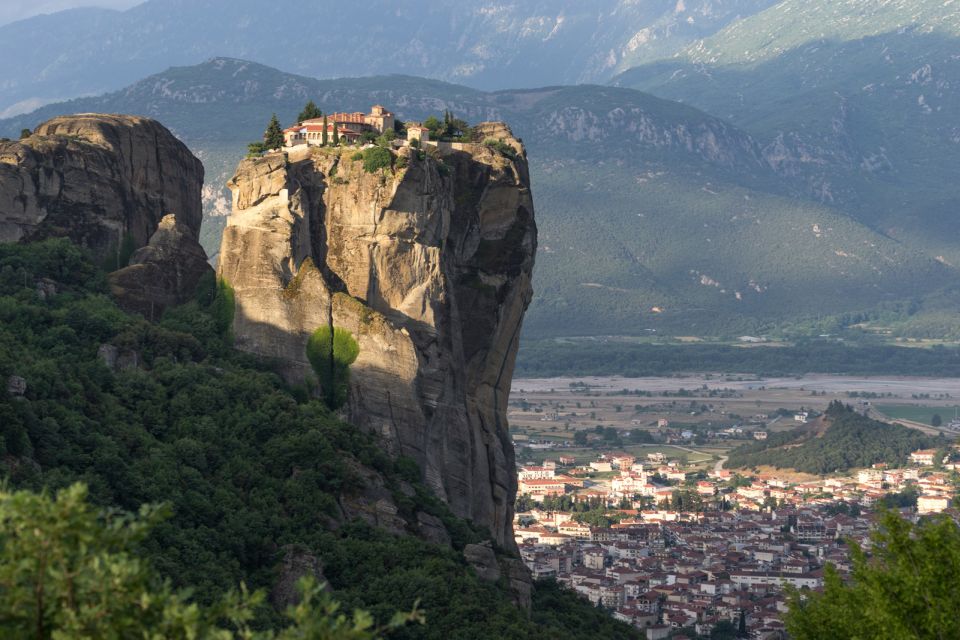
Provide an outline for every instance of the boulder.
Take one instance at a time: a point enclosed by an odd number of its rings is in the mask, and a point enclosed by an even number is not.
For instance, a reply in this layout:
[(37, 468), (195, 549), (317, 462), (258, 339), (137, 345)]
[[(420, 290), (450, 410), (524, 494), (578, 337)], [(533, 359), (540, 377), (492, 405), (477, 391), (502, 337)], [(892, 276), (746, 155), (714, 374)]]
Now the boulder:
[(120, 349), (114, 345), (106, 344), (101, 344), (98, 349), (97, 355), (104, 363), (109, 368), (114, 371), (121, 371), (140, 367), (140, 355), (137, 351), (128, 349)]
[(301, 595), (297, 587), (298, 580), (306, 576), (313, 577), (316, 582), (327, 587), (320, 560), (306, 549), (298, 545), (287, 545), (282, 548), (283, 558), (279, 568), (279, 575), (270, 592), (270, 601), (274, 608), (281, 611), (300, 602)]
[(27, 390), (27, 382), (23, 377), (16, 375), (9, 375), (7, 382), (7, 393), (12, 396), (17, 397), (23, 397)]
[(501, 576), (500, 566), (496, 554), (489, 543), (483, 544), (469, 544), (464, 547), (463, 554), (465, 559), (474, 569), (479, 577), (484, 580), (490, 582), (497, 582)]
[(68, 237), (106, 257), (118, 253), (126, 241), (136, 248), (145, 246), (165, 214), (173, 213), (198, 237), (202, 217), (201, 193), (204, 173), (203, 166), (187, 147), (157, 121), (135, 116), (96, 114), (79, 114), (58, 117), (41, 124), (29, 138), (0, 144), (0, 241), (32, 240), (48, 237)]
[[(181, 303), (190, 297), (200, 276), (211, 271), (198, 240), (202, 216), (203, 166), (184, 144), (158, 122), (145, 118), (125, 115), (81, 114), (54, 118), (40, 125), (31, 136), (17, 141), (0, 142), (0, 242), (32, 241), (61, 236), (92, 250), (108, 270), (121, 270), (111, 276), (111, 285), (122, 306), (154, 318), (168, 305)], [(53, 281), (37, 283), (37, 295), (44, 299), (58, 291)]]
[(416, 513), (418, 526), (420, 536), (430, 542), (441, 545), (449, 546), (451, 542), (450, 536), (441, 520), (435, 516), (420, 511)]

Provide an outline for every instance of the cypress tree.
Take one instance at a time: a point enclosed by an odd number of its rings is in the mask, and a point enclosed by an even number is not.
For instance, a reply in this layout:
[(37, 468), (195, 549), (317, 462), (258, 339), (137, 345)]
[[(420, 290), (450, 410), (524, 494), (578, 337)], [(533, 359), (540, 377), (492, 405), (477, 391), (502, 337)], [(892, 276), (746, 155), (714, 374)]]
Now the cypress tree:
[(328, 125), (328, 121), (327, 116), (324, 115), (323, 118), (322, 142), (323, 147), (328, 145), (328, 133), (327, 129)]
[(333, 145), (338, 146), (340, 142), (339, 137), (338, 125), (336, 121), (334, 121), (333, 128)]

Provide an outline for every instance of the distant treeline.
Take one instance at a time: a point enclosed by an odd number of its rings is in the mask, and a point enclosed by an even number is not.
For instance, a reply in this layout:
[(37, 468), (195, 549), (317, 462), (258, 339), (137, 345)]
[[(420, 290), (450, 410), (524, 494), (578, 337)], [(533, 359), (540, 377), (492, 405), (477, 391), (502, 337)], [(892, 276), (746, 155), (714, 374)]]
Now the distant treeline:
[(826, 341), (808, 341), (785, 347), (744, 347), (710, 344), (668, 345), (635, 344), (611, 340), (565, 342), (546, 340), (522, 343), (515, 372), (518, 377), (536, 377), (610, 375), (634, 377), (696, 372), (744, 373), (769, 376), (820, 373), (865, 375), (960, 376), (960, 349), (942, 347), (918, 348), (874, 345), (868, 346), (848, 346)]

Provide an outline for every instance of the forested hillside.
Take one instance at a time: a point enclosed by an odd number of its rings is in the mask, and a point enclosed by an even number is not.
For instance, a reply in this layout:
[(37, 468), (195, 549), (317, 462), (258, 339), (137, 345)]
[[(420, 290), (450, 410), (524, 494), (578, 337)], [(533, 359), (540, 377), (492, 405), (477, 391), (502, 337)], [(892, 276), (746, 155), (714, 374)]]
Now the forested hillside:
[(628, 339), (598, 338), (527, 341), (520, 346), (516, 374), (520, 377), (596, 376), (624, 375), (628, 377), (657, 376), (708, 371), (773, 376), (824, 373), (852, 375), (896, 375), (960, 377), (960, 349), (938, 346), (929, 349), (883, 345), (847, 346), (841, 343), (824, 339), (803, 340), (789, 346), (751, 346), (723, 344), (657, 344), (632, 342)]
[(949, 441), (941, 437), (930, 437), (917, 430), (868, 418), (837, 401), (833, 401), (825, 415), (829, 425), (822, 433), (810, 426), (799, 427), (790, 431), (773, 433), (765, 440), (741, 446), (731, 451), (727, 465), (732, 468), (767, 466), (795, 469), (804, 472), (822, 474), (846, 471), (853, 468), (869, 467), (877, 463), (885, 463), (892, 466), (906, 465), (909, 461), (909, 454), (918, 449), (945, 447)]
[[(208, 281), (192, 303), (170, 310), (156, 325), (120, 311), (106, 294), (106, 276), (84, 251), (62, 239), (29, 245), (0, 245), (0, 379), (6, 381), (0, 400), (2, 466), (12, 488), (60, 489), (80, 480), (88, 485), (93, 504), (135, 511), (144, 503), (165, 503), (171, 506), (172, 517), (157, 525), (139, 547), (144, 557), (177, 587), (192, 587), (199, 602), (210, 603), (240, 584), (270, 590), (277, 585), (285, 558), (318, 568), (344, 606), (369, 609), (381, 623), (418, 600), (428, 623), (396, 632), (396, 638), (547, 638), (636, 637), (630, 630), (570, 595), (545, 586), (536, 590), (532, 618), (514, 605), (505, 587), (481, 581), (460, 553), (465, 544), (487, 539), (489, 534), (457, 519), (417, 481), (419, 472), (410, 460), (388, 458), (375, 439), (342, 422), (303, 388), (290, 388), (264, 363), (230, 349), (232, 299), (229, 289)], [(450, 546), (431, 543), (401, 530), (417, 531), (419, 512), (437, 518), (452, 540)], [(265, 603), (256, 610), (256, 625), (275, 627), (283, 618)], [(385, 520), (367, 505), (380, 499), (394, 502), (399, 513)]]

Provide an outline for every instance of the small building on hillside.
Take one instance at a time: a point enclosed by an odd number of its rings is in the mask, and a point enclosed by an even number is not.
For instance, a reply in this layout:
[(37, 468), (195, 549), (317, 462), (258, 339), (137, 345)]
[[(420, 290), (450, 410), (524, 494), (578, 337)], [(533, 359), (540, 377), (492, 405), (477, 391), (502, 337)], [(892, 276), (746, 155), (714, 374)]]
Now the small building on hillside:
[(920, 515), (939, 513), (947, 509), (950, 505), (950, 498), (943, 495), (920, 495), (917, 500), (917, 513)]
[(934, 460), (936, 453), (936, 449), (929, 449), (927, 450), (918, 450), (911, 453), (910, 458), (911, 463), (923, 466), (931, 466), (934, 464)]
[(429, 142), (430, 138), (429, 129), (419, 124), (407, 124), (407, 141), (417, 141), (421, 143)]

